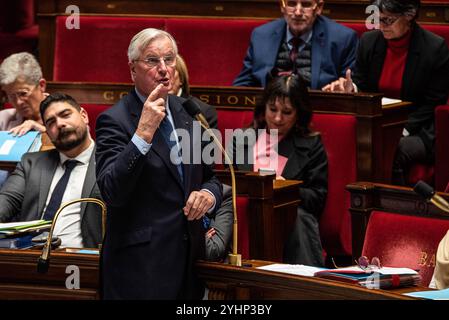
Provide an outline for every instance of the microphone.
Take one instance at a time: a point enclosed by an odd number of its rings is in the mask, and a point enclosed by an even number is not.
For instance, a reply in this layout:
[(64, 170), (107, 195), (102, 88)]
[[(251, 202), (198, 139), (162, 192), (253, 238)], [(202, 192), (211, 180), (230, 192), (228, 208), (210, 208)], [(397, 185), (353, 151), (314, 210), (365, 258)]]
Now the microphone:
[(88, 202), (97, 204), (101, 207), (102, 211), (102, 239), (104, 238), (105, 230), (106, 210), (106, 206), (104, 202), (98, 199), (94, 198), (82, 198), (80, 199), (76, 199), (65, 203), (60, 206), (55, 215), (52, 221), (51, 227), (44, 245), (43, 247), (41, 256), (38, 258), (37, 271), (39, 273), (47, 273), (49, 268), (50, 262), (50, 257), (52, 246), (52, 240), (54, 239), (53, 234), (55, 225), (61, 211), (68, 206), (80, 202)]
[(447, 213), (449, 213), (449, 204), (444, 198), (437, 194), (433, 188), (429, 185), (421, 180), (417, 182), (417, 183), (414, 187), (414, 191), (421, 196), (432, 203), (436, 206), (442, 210)]
[(213, 140), (219, 148), (224, 156), (226, 161), (230, 169), (231, 177), (232, 202), (233, 206), (233, 237), (232, 252), (228, 256), (230, 265), (240, 266), (242, 265), (241, 258), (241, 254), (238, 254), (237, 249), (237, 245), (238, 241), (237, 237), (238, 227), (237, 215), (236, 202), (236, 189), (235, 174), (231, 159), (230, 158), (223, 146), (212, 130), (211, 130), (209, 125), (203, 114), (202, 114), (199, 106), (195, 100), (189, 97), (183, 104), (183, 106), (189, 115), (199, 121), (204, 130), (209, 133)]

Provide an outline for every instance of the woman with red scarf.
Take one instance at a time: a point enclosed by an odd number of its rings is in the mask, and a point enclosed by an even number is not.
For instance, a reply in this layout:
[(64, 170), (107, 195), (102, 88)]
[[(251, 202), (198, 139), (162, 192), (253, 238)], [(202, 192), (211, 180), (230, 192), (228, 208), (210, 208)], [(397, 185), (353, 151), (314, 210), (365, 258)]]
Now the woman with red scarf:
[(365, 33), (360, 40), (355, 67), (352, 74), (350, 69), (346, 74), (346, 78), (342, 78), (324, 87), (323, 91), (348, 92), (360, 91), (371, 92), (383, 92), (386, 97), (399, 99), (413, 103), (412, 112), (410, 113), (395, 155), (392, 174), (392, 183), (400, 185), (406, 185), (410, 167), (415, 163), (426, 163), (431, 164), (434, 160), (434, 143), (435, 139), (434, 118), (434, 108), (447, 102), (449, 86), (449, 51), (444, 39), (422, 28), (416, 22), (420, 4), (420, 0), (376, 0), (372, 3), (379, 8), (379, 29)]

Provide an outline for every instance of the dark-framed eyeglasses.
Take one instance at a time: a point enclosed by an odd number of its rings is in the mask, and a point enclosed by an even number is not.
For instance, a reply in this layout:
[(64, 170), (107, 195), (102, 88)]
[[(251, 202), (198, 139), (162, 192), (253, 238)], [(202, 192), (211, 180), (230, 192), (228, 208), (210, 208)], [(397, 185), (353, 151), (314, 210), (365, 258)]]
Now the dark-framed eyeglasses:
[(369, 257), (364, 256), (360, 256), (356, 262), (357, 264), (362, 270), (367, 271), (374, 271), (378, 270), (382, 268), (380, 261), (381, 260), (377, 257), (373, 257), (370, 262)]
[(301, 8), (301, 9), (305, 11), (310, 11), (316, 9), (317, 5), (316, 1), (310, 0), (297, 1), (291, 0), (283, 0), (283, 5), (286, 9), (294, 11), (299, 4)]
[(174, 55), (167, 55), (169, 56), (159, 57), (148, 57), (144, 59), (137, 59), (133, 61), (141, 61), (145, 63), (148, 67), (153, 68), (157, 66), (161, 63), (163, 62), (166, 66), (170, 66), (171, 67), (175, 65), (176, 60), (176, 56)]
[(384, 25), (385, 26), (390, 26), (396, 22), (401, 16), (384, 16), (379, 18), (379, 23)]

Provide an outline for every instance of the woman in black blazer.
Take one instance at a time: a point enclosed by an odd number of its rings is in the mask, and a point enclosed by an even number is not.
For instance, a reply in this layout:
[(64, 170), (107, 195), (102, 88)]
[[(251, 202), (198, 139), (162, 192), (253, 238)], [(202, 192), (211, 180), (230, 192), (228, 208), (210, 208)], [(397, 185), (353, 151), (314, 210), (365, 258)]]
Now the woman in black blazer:
[[(233, 161), (238, 170), (255, 171), (262, 167), (276, 171), (278, 179), (303, 180), (300, 190), (301, 203), (298, 208), (296, 221), (284, 247), (284, 262), (288, 263), (324, 266), (318, 222), (326, 201), (328, 182), (328, 167), (327, 156), (319, 134), (310, 131), (309, 126), (312, 116), (306, 85), (300, 76), (293, 74), (274, 78), (265, 89), (262, 102), (255, 110), (254, 125), (243, 132), (245, 137), (251, 136), (255, 139), (245, 139), (235, 133), (233, 143)], [(273, 131), (277, 130), (278, 138), (268, 152), (260, 143)], [(277, 154), (277, 161), (262, 163), (267, 151), (273, 160)]]
[(396, 98), (413, 103), (413, 108), (409, 116), (396, 152), (393, 166), (392, 179), (393, 184), (406, 185), (410, 167), (414, 163), (433, 163), (435, 133), (434, 126), (434, 108), (447, 102), (449, 86), (449, 50), (443, 38), (421, 28), (416, 22), (420, 4), (420, 0), (377, 0), (372, 3), (380, 9), (379, 24), (379, 30), (367, 32), (363, 35), (359, 44), (355, 67), (353, 74), (348, 69), (346, 78), (341, 78), (322, 89), (326, 91), (341, 91), (352, 92), (356, 90), (370, 92), (383, 92), (387, 97)]

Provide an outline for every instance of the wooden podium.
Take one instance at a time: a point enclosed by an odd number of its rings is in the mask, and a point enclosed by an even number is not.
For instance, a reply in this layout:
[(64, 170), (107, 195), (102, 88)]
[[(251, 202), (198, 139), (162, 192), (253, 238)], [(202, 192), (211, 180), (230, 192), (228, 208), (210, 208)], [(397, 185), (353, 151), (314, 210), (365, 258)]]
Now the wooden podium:
[[(98, 290), (99, 286), (99, 255), (85, 254), (70, 253), (60, 250), (52, 251), (50, 259), (50, 265), (48, 273), (43, 274), (37, 273), (37, 261), (41, 254), (41, 250), (18, 250), (0, 249), (0, 300), (11, 299), (34, 299), (38, 300), (45, 299), (56, 300), (79, 299), (86, 300), (99, 299), (99, 294)], [(69, 266), (75, 266), (79, 268), (79, 289), (67, 289), (66, 284), (67, 278), (71, 276), (73, 272)]]

